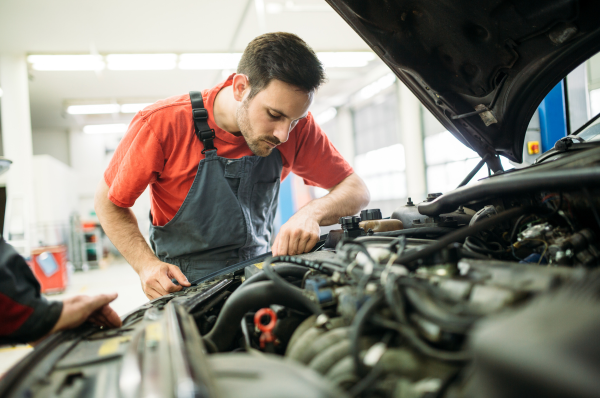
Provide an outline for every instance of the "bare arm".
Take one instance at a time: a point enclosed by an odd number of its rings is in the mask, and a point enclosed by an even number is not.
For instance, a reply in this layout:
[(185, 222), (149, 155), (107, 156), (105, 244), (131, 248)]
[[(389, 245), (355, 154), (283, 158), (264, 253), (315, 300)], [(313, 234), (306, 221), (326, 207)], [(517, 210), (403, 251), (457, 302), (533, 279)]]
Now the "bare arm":
[(337, 223), (340, 217), (355, 214), (369, 203), (370, 197), (369, 192), (363, 180), (357, 175), (353, 173), (330, 190), (328, 195), (310, 202), (300, 210), (283, 225), (272, 247), (273, 255), (292, 255), (304, 253), (309, 250), (317, 243), (319, 236), (319, 226), (331, 225)]
[(95, 209), (101, 224), (107, 235), (120, 252), (139, 275), (142, 283), (142, 287), (146, 295), (151, 299), (182, 289), (183, 288), (172, 283), (171, 278), (176, 278), (180, 285), (187, 286), (191, 285), (178, 267), (160, 261), (155, 255), (140, 232), (136, 218), (131, 209), (117, 206), (108, 199), (109, 188), (103, 178), (98, 185), (95, 197)]

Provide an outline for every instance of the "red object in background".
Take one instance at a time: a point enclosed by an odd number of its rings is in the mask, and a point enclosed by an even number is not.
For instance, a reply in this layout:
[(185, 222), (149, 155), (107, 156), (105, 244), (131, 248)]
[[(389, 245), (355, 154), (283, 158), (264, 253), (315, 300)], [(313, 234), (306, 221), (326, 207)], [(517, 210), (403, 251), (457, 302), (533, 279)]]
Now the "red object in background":
[(82, 225), (83, 228), (86, 229), (94, 229), (94, 228), (99, 225), (95, 222), (83, 222)]
[(66, 263), (67, 261), (67, 248), (63, 245), (55, 246), (41, 247), (32, 250), (31, 259), (29, 264), (34, 274), (41, 286), (41, 293), (59, 293), (64, 291), (68, 284), (68, 275)]

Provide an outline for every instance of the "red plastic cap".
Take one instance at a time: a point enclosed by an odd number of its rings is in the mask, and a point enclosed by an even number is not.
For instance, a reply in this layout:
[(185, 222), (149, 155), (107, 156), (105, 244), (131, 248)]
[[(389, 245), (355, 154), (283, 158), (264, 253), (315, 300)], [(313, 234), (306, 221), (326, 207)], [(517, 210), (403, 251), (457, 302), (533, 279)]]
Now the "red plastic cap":
[[(269, 308), (263, 308), (256, 312), (254, 319), (255, 326), (262, 332), (271, 333), (275, 326), (277, 321), (277, 317), (274, 311)], [(269, 316), (270, 320), (268, 324), (263, 324), (261, 320), (264, 316)]]

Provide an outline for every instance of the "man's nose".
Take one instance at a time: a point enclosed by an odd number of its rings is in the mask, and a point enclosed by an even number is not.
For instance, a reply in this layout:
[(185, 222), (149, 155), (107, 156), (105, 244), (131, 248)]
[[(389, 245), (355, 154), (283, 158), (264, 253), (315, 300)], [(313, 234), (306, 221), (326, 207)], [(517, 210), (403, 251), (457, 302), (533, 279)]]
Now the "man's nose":
[(291, 122), (285, 122), (278, 124), (273, 133), (273, 135), (282, 143), (286, 142), (288, 140), (291, 126)]

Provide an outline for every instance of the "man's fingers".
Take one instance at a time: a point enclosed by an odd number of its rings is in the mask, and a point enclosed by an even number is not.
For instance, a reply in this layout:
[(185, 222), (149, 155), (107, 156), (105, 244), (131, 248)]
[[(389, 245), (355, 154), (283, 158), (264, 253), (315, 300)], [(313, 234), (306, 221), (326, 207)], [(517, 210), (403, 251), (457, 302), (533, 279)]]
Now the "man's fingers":
[(113, 328), (117, 328), (122, 326), (122, 322), (116, 313), (109, 305), (106, 305), (101, 308), (92, 314), (87, 320), (102, 327)]
[(313, 247), (308, 245), (309, 244), (312, 238), (310, 233), (306, 233), (301, 236), (301, 238), (298, 243), (297, 252), (296, 254), (300, 254), (304, 253), (311, 248)]
[(165, 291), (164, 295), (168, 294), (172, 292), (180, 291), (182, 288), (182, 286), (175, 285), (171, 280), (171, 278), (166, 274), (162, 274), (164, 275), (160, 275), (158, 281), (160, 285), (161, 289)]
[(278, 235), (276, 236), (273, 244), (271, 248), (271, 249), (273, 256), (276, 256), (278, 252), (278, 247), (280, 238), (280, 234), (276, 234)]
[(288, 250), (289, 234), (285, 231), (280, 231), (279, 238), (279, 244), (277, 250), (277, 256), (281, 256), (288, 255)]
[(295, 255), (299, 253), (298, 250), (301, 243), (302, 238), (302, 234), (303, 235), (301, 230), (296, 230), (290, 233), (290, 237), (288, 243), (288, 254), (291, 255)]
[(147, 297), (151, 300), (155, 299), (162, 296), (157, 290), (152, 287), (147, 285), (146, 288), (145, 293)]
[(316, 245), (319, 240), (319, 236), (317, 235), (311, 235), (303, 250), (301, 253), (304, 253), (309, 251)]
[(106, 320), (106, 326), (111, 327), (117, 328), (122, 326), (122, 322), (120, 318), (114, 309), (108, 305), (106, 305), (100, 309), (99, 314), (100, 315)]
[(174, 265), (170, 265), (169, 268), (168, 274), (170, 278), (175, 278), (178, 282), (180, 285), (185, 286), (191, 286), (191, 285), (186, 276), (181, 272), (180, 268)]
[[(149, 295), (151, 300), (158, 298), (163, 296), (165, 294), (161, 294), (160, 291), (153, 287), (149, 287)], [(161, 289), (162, 291), (162, 288)]]
[(110, 294), (101, 294), (96, 296), (90, 297), (90, 299), (86, 306), (90, 312), (94, 312), (105, 305), (113, 301), (117, 298), (118, 294), (116, 293), (112, 293)]
[(102, 310), (99, 310), (92, 314), (87, 320), (99, 326), (109, 327), (109, 322), (104, 315), (100, 312)]
[(154, 279), (149, 286), (152, 290), (157, 293), (159, 298), (160, 297), (169, 294), (169, 291), (164, 287), (162, 282), (161, 279), (165, 279), (167, 280), (163, 283), (168, 287), (169, 282), (171, 285), (172, 283), (165, 274), (163, 278), (158, 279)]

